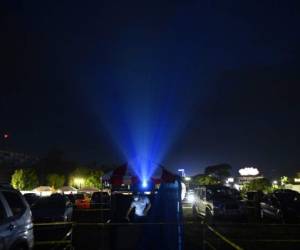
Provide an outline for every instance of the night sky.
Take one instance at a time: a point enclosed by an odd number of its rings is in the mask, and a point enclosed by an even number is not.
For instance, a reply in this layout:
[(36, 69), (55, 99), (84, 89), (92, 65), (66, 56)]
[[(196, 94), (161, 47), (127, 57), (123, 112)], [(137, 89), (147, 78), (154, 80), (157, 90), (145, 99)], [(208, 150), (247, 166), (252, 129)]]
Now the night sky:
[(42, 156), (52, 148), (61, 148), (68, 157), (84, 163), (95, 160), (99, 163), (121, 163), (136, 153), (149, 154), (153, 161), (160, 161), (171, 169), (185, 168), (188, 174), (201, 173), (205, 166), (225, 162), (231, 164), (235, 170), (243, 166), (256, 166), (269, 176), (292, 174), (300, 170), (300, 104), (299, 99), (300, 57), (300, 1), (121, 1), (10, 1), (1, 1), (0, 76), (0, 134), (9, 133), (9, 141), (4, 142), (1, 137), (0, 147)]

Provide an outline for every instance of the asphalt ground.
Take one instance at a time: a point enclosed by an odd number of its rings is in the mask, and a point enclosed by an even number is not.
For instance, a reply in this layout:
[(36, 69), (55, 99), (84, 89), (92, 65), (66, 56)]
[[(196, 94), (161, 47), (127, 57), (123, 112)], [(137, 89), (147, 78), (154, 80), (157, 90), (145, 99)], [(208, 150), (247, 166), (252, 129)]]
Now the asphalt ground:
[[(250, 211), (247, 221), (243, 222), (231, 221), (218, 221), (208, 226), (205, 225), (202, 218), (195, 218), (192, 213), (192, 206), (183, 204), (184, 226), (184, 249), (192, 250), (201, 249), (258, 249), (273, 250), (280, 249), (287, 250), (300, 249), (300, 224), (279, 224), (269, 221), (260, 222)], [(136, 243), (141, 235), (141, 225), (128, 224), (124, 221), (119, 221), (119, 224), (100, 224), (107, 222), (110, 218), (111, 212), (107, 210), (75, 210), (73, 218), (78, 224), (73, 227), (72, 234), (66, 238), (66, 234), (71, 230), (72, 225), (44, 225), (35, 227), (35, 237), (37, 242), (71, 240), (73, 249), (99, 249), (103, 250), (114, 249), (138, 249)], [(66, 249), (67, 243), (61, 245), (57, 244), (43, 245), (36, 246), (35, 249)], [(152, 225), (153, 230), (159, 230), (165, 225)], [(121, 213), (127, 210), (125, 207)]]

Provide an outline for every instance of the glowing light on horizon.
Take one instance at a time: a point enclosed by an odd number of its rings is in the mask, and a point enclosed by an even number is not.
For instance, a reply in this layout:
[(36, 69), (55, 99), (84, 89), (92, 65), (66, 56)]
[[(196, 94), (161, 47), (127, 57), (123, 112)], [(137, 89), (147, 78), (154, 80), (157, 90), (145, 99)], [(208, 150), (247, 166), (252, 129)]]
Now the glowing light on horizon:
[(247, 167), (243, 168), (239, 170), (239, 174), (242, 176), (255, 176), (259, 174), (259, 170), (256, 168), (250, 167)]
[(148, 185), (147, 181), (145, 180), (143, 180), (142, 185), (143, 188), (146, 188)]

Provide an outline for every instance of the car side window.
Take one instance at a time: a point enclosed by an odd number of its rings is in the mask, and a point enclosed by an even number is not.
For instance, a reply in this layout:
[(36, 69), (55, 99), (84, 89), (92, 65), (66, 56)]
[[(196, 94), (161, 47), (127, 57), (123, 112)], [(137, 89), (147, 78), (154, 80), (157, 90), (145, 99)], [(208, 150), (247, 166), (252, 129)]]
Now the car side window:
[(263, 202), (267, 204), (270, 202), (269, 196), (265, 195), (264, 197), (263, 195), (262, 202)]
[(203, 188), (201, 191), (201, 195), (202, 199), (205, 199), (206, 198), (205, 191)]
[(5, 220), (7, 218), (7, 214), (4, 206), (1, 200), (0, 201), (0, 224), (2, 224)]
[(271, 197), (270, 200), (272, 205), (276, 206), (280, 204), (279, 203), (278, 201), (275, 197)]
[(13, 214), (13, 216), (17, 216), (23, 213), (23, 212), (26, 208), (26, 207), (23, 201), (20, 196), (16, 193), (15, 192), (3, 191), (2, 193), (6, 200)]
[(200, 188), (198, 191), (197, 189), (197, 194), (200, 199), (203, 199), (202, 190)]

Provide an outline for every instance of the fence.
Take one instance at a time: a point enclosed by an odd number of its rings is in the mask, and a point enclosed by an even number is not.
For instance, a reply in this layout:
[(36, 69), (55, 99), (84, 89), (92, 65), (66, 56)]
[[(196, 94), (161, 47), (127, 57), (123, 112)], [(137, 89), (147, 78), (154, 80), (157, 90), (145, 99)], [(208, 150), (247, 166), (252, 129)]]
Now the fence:
[(299, 239), (300, 224), (273, 224), (251, 223), (224, 223), (222, 224), (206, 225), (203, 229), (204, 239), (203, 249), (234, 249), (238, 250), (243, 249), (265, 249), (263, 250), (272, 249), (272, 250), (279, 249), (286, 249), (290, 250), (295, 249), (299, 249), (300, 237)]
[[(90, 209), (79, 211), (89, 221), (85, 222), (78, 220), (75, 222), (68, 222), (38, 223), (34, 225), (35, 230), (36, 246), (37, 249), (61, 249), (65, 248), (86, 249), (138, 249), (142, 235), (154, 231), (160, 232), (166, 227), (172, 228), (179, 224), (170, 222), (168, 223), (145, 223), (141, 224), (129, 223), (106, 223), (108, 209)], [(181, 222), (184, 230), (183, 243), (183, 249), (201, 249), (205, 250), (214, 249), (234, 249), (238, 250), (245, 249), (299, 249), (300, 237), (299, 238), (300, 225), (294, 224), (272, 224), (250, 223), (219, 223), (210, 225), (200, 221)], [(150, 242), (147, 249), (157, 249), (155, 244)], [(105, 213), (95, 217), (94, 213), (98, 211)], [(97, 223), (98, 218), (101, 222)], [(171, 239), (165, 239), (166, 241)]]

